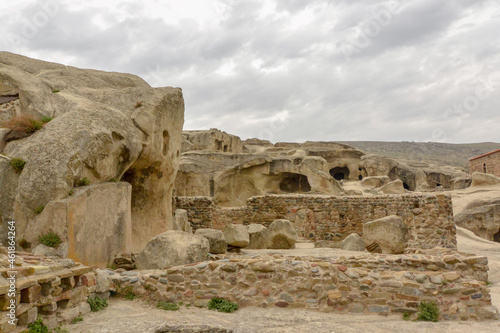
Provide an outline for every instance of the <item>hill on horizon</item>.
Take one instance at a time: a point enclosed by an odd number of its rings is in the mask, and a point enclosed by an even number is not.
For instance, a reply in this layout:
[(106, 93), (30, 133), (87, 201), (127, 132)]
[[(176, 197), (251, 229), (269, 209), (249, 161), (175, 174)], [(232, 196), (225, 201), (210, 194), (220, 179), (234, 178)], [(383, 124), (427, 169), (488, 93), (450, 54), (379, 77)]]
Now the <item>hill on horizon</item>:
[(430, 142), (414, 142), (410, 141), (396, 142), (372, 141), (334, 141), (339, 143), (346, 144), (369, 153), (382, 155), (393, 158), (400, 158), (417, 161), (427, 161), (468, 168), (469, 159), (495, 150), (500, 149), (500, 143), (489, 142), (479, 143), (457, 144)]

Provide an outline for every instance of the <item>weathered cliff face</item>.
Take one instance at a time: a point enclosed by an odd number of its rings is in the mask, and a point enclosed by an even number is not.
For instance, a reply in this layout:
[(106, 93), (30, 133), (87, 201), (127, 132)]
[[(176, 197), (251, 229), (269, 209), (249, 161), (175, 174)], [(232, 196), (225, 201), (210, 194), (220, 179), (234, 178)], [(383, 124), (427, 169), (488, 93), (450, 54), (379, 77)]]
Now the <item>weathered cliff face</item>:
[[(17, 97), (20, 107), (16, 111), (17, 115), (30, 115), (40, 119), (44, 116), (55, 118), (33, 134), (21, 139), (3, 142), (1, 175), (0, 216), (2, 224), (8, 220), (16, 220), (19, 235), (23, 235), (28, 223), (35, 218), (35, 209), (46, 206), (50, 201), (66, 199), (73, 188), (86, 179), (92, 184), (123, 179), (132, 185), (132, 236), (134, 249), (139, 250), (154, 236), (172, 227), (172, 192), (180, 155), (184, 107), (181, 88), (152, 88), (142, 79), (134, 75), (82, 69), (36, 60), (0, 51), (0, 94)], [(5, 167), (13, 157), (27, 161), (22, 172), (12, 175)], [(11, 111), (7, 118), (15, 116)], [(12, 177), (19, 177), (17, 182)]]

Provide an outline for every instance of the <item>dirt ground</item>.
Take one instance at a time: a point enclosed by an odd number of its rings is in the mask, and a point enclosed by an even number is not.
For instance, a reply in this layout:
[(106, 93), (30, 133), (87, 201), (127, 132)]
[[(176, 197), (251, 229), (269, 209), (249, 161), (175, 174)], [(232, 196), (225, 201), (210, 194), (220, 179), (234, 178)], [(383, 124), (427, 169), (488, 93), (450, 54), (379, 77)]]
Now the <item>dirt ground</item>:
[[(234, 333), (289, 332), (342, 333), (360, 332), (381, 333), (393, 332), (406, 333), (446, 332), (455, 333), (472, 333), (500, 332), (500, 321), (472, 322), (444, 322), (432, 323), (403, 321), (400, 316), (356, 315), (327, 314), (309, 310), (252, 307), (243, 309), (231, 314), (220, 313), (204, 309), (182, 307), (179, 311), (162, 311), (140, 301), (129, 301), (118, 299), (111, 299), (108, 308), (104, 311), (87, 315), (81, 323), (64, 326), (71, 332), (89, 332), (93, 333), (118, 332), (122, 333), (133, 332), (154, 332), (156, 328), (166, 324), (172, 325), (187, 324), (191, 325), (200, 324), (233, 329)], [(465, 229), (457, 228), (458, 249), (463, 252), (474, 253), (488, 257), (490, 269), (489, 276), (493, 305), (500, 307), (500, 244), (481, 239)], [(500, 186), (488, 186), (490, 187), (472, 188), (452, 192), (455, 214), (462, 210), (469, 201), (481, 198), (500, 197)], [(322, 257), (335, 254), (336, 249), (321, 249), (307, 248), (309, 244), (297, 249), (285, 250), (287, 255), (317, 255), (320, 251)]]

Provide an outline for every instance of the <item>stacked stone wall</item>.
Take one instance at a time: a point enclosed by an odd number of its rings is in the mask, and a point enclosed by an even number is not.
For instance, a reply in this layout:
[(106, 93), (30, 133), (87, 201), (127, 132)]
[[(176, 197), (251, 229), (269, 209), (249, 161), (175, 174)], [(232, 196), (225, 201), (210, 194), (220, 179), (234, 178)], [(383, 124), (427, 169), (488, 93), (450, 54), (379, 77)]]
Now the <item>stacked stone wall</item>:
[(222, 297), (236, 303), (241, 307), (251, 306), (268, 307), (298, 308), (341, 313), (389, 314), (416, 313), (420, 301), (431, 301), (439, 306), (442, 320), (476, 320), (491, 319), (497, 314), (492, 305), (487, 283), (487, 261), (485, 257), (468, 256), (455, 253), (436, 255), (423, 254), (415, 255), (380, 255), (362, 254), (348, 258), (343, 257), (333, 258), (287, 257), (280, 255), (267, 255), (251, 258), (230, 258), (167, 268), (163, 270), (115, 273), (110, 277), (120, 289), (131, 287), (135, 294), (155, 301), (164, 300), (205, 307), (212, 297)]
[(394, 195), (363, 197), (347, 196), (343, 197), (318, 195), (273, 195), (253, 197), (248, 200), (246, 206), (228, 208), (217, 207), (210, 197), (177, 197), (177, 207), (188, 210), (189, 219), (195, 229), (200, 227), (222, 229), (227, 225), (233, 223), (242, 224), (257, 223), (269, 226), (275, 219), (288, 219), (293, 223), (300, 237), (316, 241), (331, 239), (332, 235), (343, 238), (354, 232), (362, 235), (364, 223), (390, 215), (397, 215), (401, 217), (408, 227), (408, 238), (406, 252), (413, 252), (417, 249), (425, 249), (437, 247), (456, 248), (456, 231), (454, 227), (451, 197), (443, 194), (438, 195)]
[[(67, 268), (60, 266), (25, 266), (14, 269), (0, 268), (0, 275), (3, 280), (15, 276), (15, 316), (17, 320), (16, 325), (23, 327), (33, 322), (41, 315), (44, 322), (48, 327), (55, 327), (61, 322), (68, 322), (77, 317), (90, 312), (90, 307), (87, 301), (88, 296), (95, 291), (96, 287), (95, 275), (92, 267), (82, 266)], [(0, 332), (6, 332), (13, 331), (14, 326), (8, 322), (11, 318), (9, 317), (11, 300), (12, 298), (10, 294), (12, 290), (10, 283), (6, 284), (2, 283), (0, 287)]]

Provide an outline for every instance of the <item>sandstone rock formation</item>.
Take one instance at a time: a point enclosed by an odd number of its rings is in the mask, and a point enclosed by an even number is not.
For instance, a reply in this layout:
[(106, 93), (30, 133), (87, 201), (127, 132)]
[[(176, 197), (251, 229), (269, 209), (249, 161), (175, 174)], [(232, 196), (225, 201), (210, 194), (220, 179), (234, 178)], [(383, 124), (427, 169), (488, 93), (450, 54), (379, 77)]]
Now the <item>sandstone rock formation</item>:
[(404, 252), (407, 236), (407, 232), (408, 228), (400, 217), (395, 215), (391, 215), (380, 219), (369, 222), (363, 224), (363, 239), (366, 245), (370, 245), (376, 243), (380, 246), (382, 253), (395, 254), (399, 254)]
[(209, 241), (210, 249), (210, 253), (215, 254), (221, 254), (226, 253), (227, 249), (227, 245), (226, 240), (222, 231), (214, 229), (201, 228), (196, 230), (194, 234), (201, 236), (205, 238)]
[(386, 194), (404, 194), (405, 192), (404, 186), (402, 181), (398, 179), (397, 179), (380, 187), (380, 191)]
[(343, 250), (354, 251), (366, 251), (365, 247), (365, 243), (361, 237), (357, 234), (353, 233), (348, 236), (342, 241), (342, 248)]
[(496, 198), (492, 199), (479, 199), (469, 203), (462, 212), (458, 213), (454, 218), (456, 225), (472, 231), (478, 236), (491, 241), (500, 242), (500, 198)]
[(390, 178), (387, 176), (370, 176), (362, 179), (361, 184), (364, 186), (369, 186), (378, 188), (390, 182)]
[[(87, 70), (35, 60), (5, 52), (0, 52), (0, 95), (18, 96), (19, 107), (16, 111), (17, 115), (29, 115), (40, 118), (44, 116), (55, 118), (30, 136), (4, 144), (0, 166), (0, 175), (2, 191), (0, 195), (1, 222), (15, 219), (19, 236), (25, 235), (27, 226), (35, 217), (35, 210), (53, 201), (66, 198), (74, 186), (88, 181), (92, 184), (121, 179), (132, 184), (132, 231), (135, 250), (141, 249), (151, 237), (172, 228), (172, 217), (171, 198), (180, 152), (184, 105), (180, 88), (151, 88), (145, 81), (134, 75)], [(4, 165), (11, 158), (21, 158), (27, 162), (20, 174), (13, 175)], [(12, 111), (6, 118), (13, 117)]]
[(495, 176), (495, 175), (477, 172), (472, 173), (472, 181), (471, 186), (483, 186), (499, 184), (500, 182), (500, 177)]
[(29, 242), (36, 245), (39, 241), (39, 236), (51, 231), (59, 235), (62, 241), (68, 243), (67, 256), (72, 259), (87, 264), (106, 266), (116, 254), (130, 251), (132, 247), (131, 202), (131, 185), (124, 182), (109, 182), (77, 188), (72, 195), (64, 199), (51, 201), (44, 207), (42, 212), (29, 221), (26, 227), (24, 238)]
[(164, 267), (200, 262), (206, 259), (210, 250), (210, 245), (208, 240), (204, 237), (197, 235), (190, 234), (180, 231), (175, 231), (171, 230), (163, 233), (153, 238), (137, 256), (135, 261), (137, 269), (163, 269)]
[(283, 219), (278, 219), (270, 224), (266, 231), (268, 240), (268, 248), (273, 249), (287, 249), (295, 247), (296, 242), (298, 237), (294, 227), (290, 221)]
[(250, 240), (248, 230), (246, 226), (241, 224), (230, 224), (224, 228), (224, 236), (228, 245), (239, 248), (243, 248), (248, 246)]

